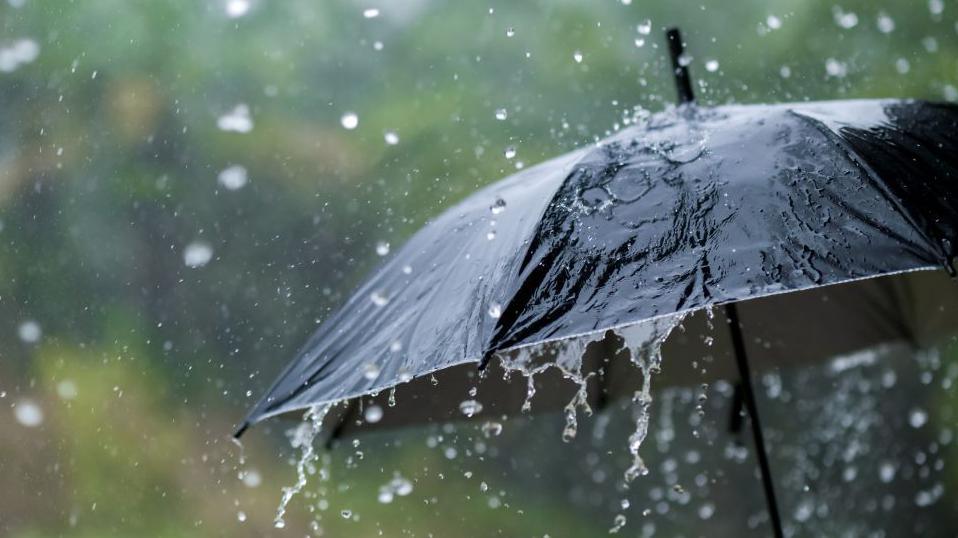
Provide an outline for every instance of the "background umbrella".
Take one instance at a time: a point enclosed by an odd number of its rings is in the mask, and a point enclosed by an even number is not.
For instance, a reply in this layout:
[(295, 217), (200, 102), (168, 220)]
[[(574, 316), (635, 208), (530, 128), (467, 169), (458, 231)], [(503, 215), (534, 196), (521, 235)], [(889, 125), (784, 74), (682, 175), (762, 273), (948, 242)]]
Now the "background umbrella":
[[(956, 146), (950, 134), (958, 122), (956, 107), (898, 100), (763, 106), (735, 106), (701, 109), (687, 105), (646, 119), (591, 149), (582, 150), (536, 167), (473, 195), (426, 227), (390, 260), (334, 317), (325, 322), (240, 428), (265, 417), (322, 403), (358, 397), (453, 365), (481, 362), (529, 345), (589, 334), (599, 343), (602, 331), (714, 305), (922, 269), (950, 267), (955, 242)], [(892, 313), (898, 296), (922, 299), (921, 291), (936, 287), (934, 280), (908, 276), (888, 285), (876, 284), (877, 297), (889, 308), (860, 335), (839, 334), (815, 344), (819, 351), (861, 347), (885, 324), (894, 329), (887, 338), (919, 342), (919, 328), (934, 336), (931, 324), (903, 325)], [(746, 362), (747, 345), (739, 326), (752, 324), (744, 304), (740, 315), (734, 306), (726, 308), (746, 406), (750, 413), (774, 528), (781, 532)], [(692, 96), (677, 32), (668, 36), (683, 102)], [(808, 301), (844, 293), (823, 290), (803, 293)], [(856, 309), (864, 296), (852, 294), (843, 308)], [(671, 323), (651, 330), (668, 336)]]

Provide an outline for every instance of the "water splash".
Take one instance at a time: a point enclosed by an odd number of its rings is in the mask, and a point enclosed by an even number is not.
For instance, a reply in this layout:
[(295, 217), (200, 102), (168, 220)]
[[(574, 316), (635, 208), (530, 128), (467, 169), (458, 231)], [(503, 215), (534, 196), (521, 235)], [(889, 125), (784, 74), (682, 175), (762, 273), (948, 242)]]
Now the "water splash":
[(314, 445), (314, 440), (321, 431), (323, 422), (333, 404), (325, 404), (311, 407), (305, 414), (303, 421), (295, 431), (291, 439), (292, 448), (300, 450), (301, 454), (296, 466), (297, 480), (293, 486), (284, 487), (282, 497), (274, 521), (274, 527), (279, 528), (285, 528), (285, 514), (289, 503), (295, 495), (301, 492), (307, 483), (308, 470), (317, 457)]

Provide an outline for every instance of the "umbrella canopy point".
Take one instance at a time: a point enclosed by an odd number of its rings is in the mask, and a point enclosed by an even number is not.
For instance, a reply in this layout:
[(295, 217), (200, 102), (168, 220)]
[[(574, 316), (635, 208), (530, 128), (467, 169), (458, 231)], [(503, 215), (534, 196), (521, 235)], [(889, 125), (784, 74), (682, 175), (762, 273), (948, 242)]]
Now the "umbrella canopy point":
[[(334, 404), (322, 430), (335, 439), (375, 429), (464, 420), (490, 421), (492, 427), (504, 417), (515, 416), (531, 407), (535, 412), (569, 410), (600, 409), (608, 404), (630, 399), (645, 385), (650, 358), (661, 343), (661, 371), (654, 376), (655, 386), (691, 386), (738, 378), (733, 345), (725, 310), (703, 308), (683, 316), (660, 319), (657, 324), (641, 323), (497, 353), (484, 372), (479, 371), (476, 359), (368, 393), (332, 401), (317, 402), (252, 417), (256, 422), (273, 415), (302, 413), (316, 405)], [(909, 272), (738, 302), (740, 325), (747, 336), (744, 346), (756, 372), (779, 368), (793, 368), (884, 344), (923, 348), (958, 334), (954, 321), (958, 315), (958, 287), (941, 269)], [(241, 436), (251, 423), (244, 423), (234, 435)]]

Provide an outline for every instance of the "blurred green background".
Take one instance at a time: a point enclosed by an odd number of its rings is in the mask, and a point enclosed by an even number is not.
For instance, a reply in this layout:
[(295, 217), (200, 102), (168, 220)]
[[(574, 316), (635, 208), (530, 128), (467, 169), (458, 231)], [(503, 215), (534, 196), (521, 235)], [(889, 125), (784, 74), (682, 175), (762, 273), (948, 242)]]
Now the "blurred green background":
[[(958, 100), (958, 1), (939, 0), (819, 2), (806, 0), (673, 2), (564, 0), (468, 2), (449, 0), (205, 0), (52, 2), (5, 0), (0, 4), (0, 489), (0, 535), (22, 537), (83, 536), (244, 536), (317, 534), (305, 503), (294, 501), (290, 526), (273, 530), (272, 519), (281, 486), (294, 482), (281, 432), (290, 424), (278, 420), (249, 434), (244, 464), (228, 433), (305, 338), (377, 263), (377, 243), (401, 244), (419, 225), (476, 189), (514, 171), (607, 135), (638, 107), (658, 111), (675, 100), (661, 30), (674, 23), (686, 33), (698, 101), (709, 104), (876, 97)], [(416, 470), (449, 464), (444, 453), (411, 438), (400, 451), (387, 438), (337, 494), (377, 525), (362, 528), (339, 516), (328, 530), (343, 524), (350, 535), (455, 535), (467, 527), (474, 536), (582, 535), (611, 526), (611, 517), (568, 511), (563, 502), (528, 497), (523, 507), (490, 514), (486, 505), (437, 509), (430, 497), (469, 498), (466, 486), (424, 472), (406, 509), (376, 504), (376, 489), (406, 462)]]

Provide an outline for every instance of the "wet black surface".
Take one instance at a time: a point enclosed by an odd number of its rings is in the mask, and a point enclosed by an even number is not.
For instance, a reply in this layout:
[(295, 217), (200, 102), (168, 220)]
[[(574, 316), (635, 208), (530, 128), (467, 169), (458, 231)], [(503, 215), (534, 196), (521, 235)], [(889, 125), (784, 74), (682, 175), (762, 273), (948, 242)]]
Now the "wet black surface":
[(390, 258), (336, 315), (324, 322), (249, 416), (250, 422), (313, 404), (357, 396), (457, 364), (480, 361), (495, 351), (600, 330), (705, 306), (904, 271), (946, 266), (955, 253), (958, 198), (958, 107), (896, 100), (667, 110), (622, 131), (600, 144), (540, 165), (479, 191), (426, 226)]

